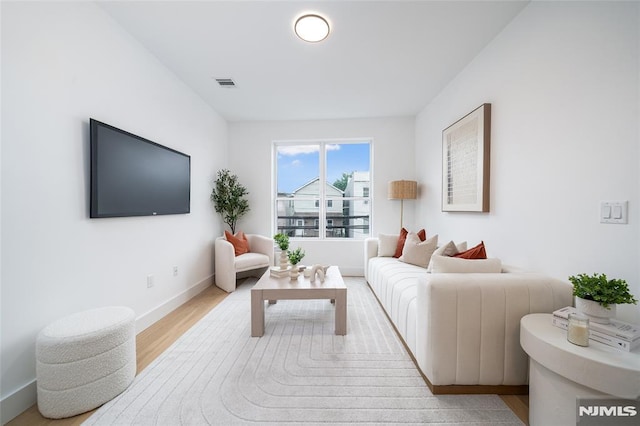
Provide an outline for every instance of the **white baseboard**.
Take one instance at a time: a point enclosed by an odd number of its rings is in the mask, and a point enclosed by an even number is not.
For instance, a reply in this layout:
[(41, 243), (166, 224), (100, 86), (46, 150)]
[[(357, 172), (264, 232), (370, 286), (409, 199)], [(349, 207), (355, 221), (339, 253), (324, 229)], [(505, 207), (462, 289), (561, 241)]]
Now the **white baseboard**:
[[(139, 316), (136, 320), (136, 335), (147, 328), (201, 292), (214, 283), (214, 275), (206, 278), (195, 285), (155, 308)], [(6, 397), (0, 401), (0, 420), (2, 425), (7, 423), (35, 404), (37, 403), (37, 385), (35, 379), (24, 386)]]
[(36, 380), (34, 379), (29, 383), (6, 397), (0, 402), (0, 420), (2, 425), (7, 423), (35, 404), (37, 401), (37, 393)]
[(343, 276), (356, 277), (363, 277), (364, 275), (364, 268), (360, 267), (350, 267), (352, 268), (346, 267), (340, 267), (340, 271)]
[(214, 275), (206, 278), (188, 289), (169, 300), (136, 318), (136, 334), (141, 332), (198, 294), (210, 286), (214, 284)]

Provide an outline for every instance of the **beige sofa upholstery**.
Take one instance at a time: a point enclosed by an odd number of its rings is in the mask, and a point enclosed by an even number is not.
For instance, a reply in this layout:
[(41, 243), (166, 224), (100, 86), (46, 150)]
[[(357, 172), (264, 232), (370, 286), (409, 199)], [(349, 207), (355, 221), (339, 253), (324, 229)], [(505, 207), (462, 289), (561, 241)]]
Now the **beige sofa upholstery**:
[(493, 386), (526, 385), (528, 378), (528, 358), (519, 345), (519, 323), (521, 318), (530, 313), (549, 312), (572, 304), (572, 293), (570, 284), (541, 274), (518, 272), (488, 273), (427, 273), (426, 269), (401, 262), (393, 257), (377, 257), (378, 239), (370, 238), (365, 241), (365, 278), (415, 358), (419, 367), (433, 386), (462, 385), (489, 385)]
[(223, 237), (219, 237), (215, 240), (214, 247), (214, 252), (215, 282), (216, 286), (228, 292), (233, 292), (236, 288), (236, 278), (237, 274), (247, 272), (249, 276), (249, 272), (253, 272), (255, 276), (259, 276), (263, 273), (265, 269), (273, 265), (274, 240), (271, 238), (255, 234), (245, 234), (249, 243), (250, 251), (251, 252), (236, 256), (233, 245)]

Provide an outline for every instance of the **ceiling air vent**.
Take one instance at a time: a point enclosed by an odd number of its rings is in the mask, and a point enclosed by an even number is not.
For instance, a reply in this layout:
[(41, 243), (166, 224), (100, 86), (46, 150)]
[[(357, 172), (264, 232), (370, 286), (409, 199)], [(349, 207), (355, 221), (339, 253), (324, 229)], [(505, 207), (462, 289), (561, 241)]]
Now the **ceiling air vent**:
[(237, 87), (234, 81), (230, 78), (215, 78), (216, 82), (218, 83), (220, 87), (229, 88)]

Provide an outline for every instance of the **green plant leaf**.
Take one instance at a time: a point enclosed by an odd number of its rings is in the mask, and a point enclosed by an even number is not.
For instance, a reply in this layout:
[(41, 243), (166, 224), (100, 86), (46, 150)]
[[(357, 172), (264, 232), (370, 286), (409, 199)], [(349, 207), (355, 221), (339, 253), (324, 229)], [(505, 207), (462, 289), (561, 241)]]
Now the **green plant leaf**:
[(244, 197), (249, 194), (246, 188), (240, 184), (237, 176), (232, 174), (226, 169), (222, 169), (217, 172), (217, 177), (214, 183), (214, 187), (211, 194), (211, 199), (214, 203), (215, 211), (221, 215), (224, 223), (230, 227), (232, 233), (235, 233), (237, 221), (248, 212), (250, 211), (248, 200)]
[(573, 295), (584, 299), (596, 301), (606, 308), (611, 304), (637, 304), (638, 301), (629, 291), (628, 285), (625, 280), (619, 279), (613, 279), (609, 280), (605, 274), (594, 273), (593, 275), (588, 275), (583, 273), (575, 276), (570, 276), (569, 280), (573, 285)]

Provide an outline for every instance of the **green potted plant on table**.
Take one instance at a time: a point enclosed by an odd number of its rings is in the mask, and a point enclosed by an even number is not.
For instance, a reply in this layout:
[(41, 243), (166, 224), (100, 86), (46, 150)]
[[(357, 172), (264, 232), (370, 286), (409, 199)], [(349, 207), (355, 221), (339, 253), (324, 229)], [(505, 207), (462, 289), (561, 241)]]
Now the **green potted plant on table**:
[(275, 242), (278, 246), (281, 251), (280, 254), (280, 269), (283, 270), (287, 269), (288, 264), (288, 260), (287, 251), (289, 247), (289, 236), (283, 233), (279, 233), (273, 236)]
[(573, 294), (575, 298), (576, 309), (580, 312), (588, 316), (592, 322), (605, 324), (609, 323), (609, 319), (615, 317), (617, 304), (637, 304), (638, 300), (630, 293), (626, 281), (621, 279), (608, 279), (605, 274), (598, 274), (588, 275), (583, 273), (575, 276), (570, 276), (569, 280), (573, 285)]
[(237, 221), (250, 210), (248, 201), (245, 197), (249, 192), (239, 181), (237, 176), (232, 174), (227, 169), (223, 169), (217, 172), (217, 178), (214, 183), (215, 184), (211, 194), (211, 199), (214, 204), (216, 212), (221, 214), (223, 220), (230, 228), (232, 234), (235, 234)]
[(305, 255), (305, 251), (299, 247), (292, 251), (288, 249), (287, 253), (290, 264), (291, 263), (292, 267), (290, 275), (291, 279), (293, 280), (297, 279), (299, 275), (299, 271), (297, 265), (302, 259)]

